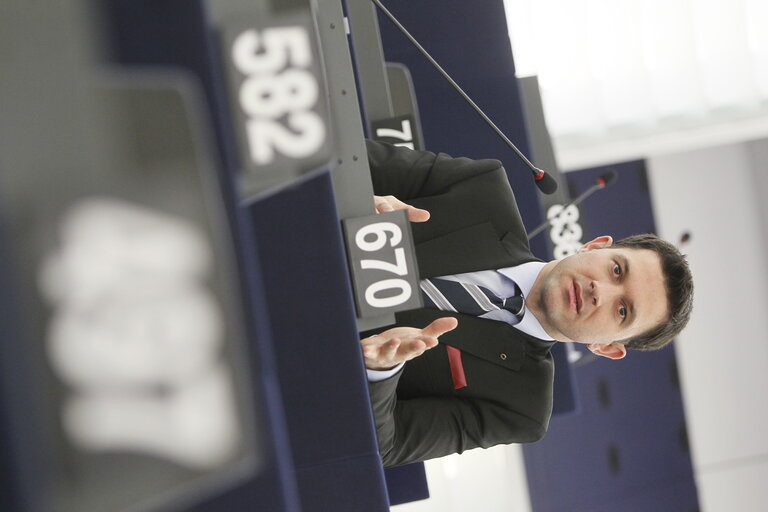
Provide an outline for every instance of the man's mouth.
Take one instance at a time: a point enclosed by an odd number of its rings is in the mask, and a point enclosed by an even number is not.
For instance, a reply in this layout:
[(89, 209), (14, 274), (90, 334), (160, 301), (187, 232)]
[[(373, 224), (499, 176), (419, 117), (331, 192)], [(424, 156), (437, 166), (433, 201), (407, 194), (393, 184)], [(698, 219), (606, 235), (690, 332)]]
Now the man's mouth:
[(573, 310), (578, 314), (580, 314), (582, 307), (583, 302), (581, 295), (581, 289), (579, 285), (574, 281), (568, 291), (570, 305)]
[(574, 285), (575, 297), (577, 313), (581, 313), (583, 302), (581, 291), (581, 288), (578, 283), (574, 282)]

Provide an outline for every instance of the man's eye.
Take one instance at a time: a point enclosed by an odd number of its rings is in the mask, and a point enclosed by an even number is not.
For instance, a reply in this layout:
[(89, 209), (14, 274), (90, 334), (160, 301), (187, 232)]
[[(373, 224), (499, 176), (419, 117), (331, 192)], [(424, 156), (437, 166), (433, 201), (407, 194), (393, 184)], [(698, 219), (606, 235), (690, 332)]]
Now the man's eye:
[(625, 319), (627, 314), (627, 311), (626, 306), (622, 305), (619, 308), (619, 314), (622, 319)]
[(613, 268), (613, 271), (616, 276), (620, 276), (622, 274), (622, 270), (620, 265), (619, 264), (615, 264)]

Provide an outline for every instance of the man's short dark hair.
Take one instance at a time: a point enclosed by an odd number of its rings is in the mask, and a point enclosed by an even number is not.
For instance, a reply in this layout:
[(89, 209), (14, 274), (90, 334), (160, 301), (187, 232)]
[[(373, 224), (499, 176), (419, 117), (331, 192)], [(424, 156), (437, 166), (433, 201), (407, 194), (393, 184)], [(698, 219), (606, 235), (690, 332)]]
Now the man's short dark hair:
[(660, 257), (669, 309), (669, 318), (659, 326), (632, 338), (621, 340), (627, 348), (638, 350), (655, 350), (663, 347), (672, 341), (688, 323), (693, 305), (693, 278), (688, 264), (685, 258), (675, 246), (653, 234), (642, 234), (631, 236), (613, 243), (612, 248), (649, 249), (657, 253)]

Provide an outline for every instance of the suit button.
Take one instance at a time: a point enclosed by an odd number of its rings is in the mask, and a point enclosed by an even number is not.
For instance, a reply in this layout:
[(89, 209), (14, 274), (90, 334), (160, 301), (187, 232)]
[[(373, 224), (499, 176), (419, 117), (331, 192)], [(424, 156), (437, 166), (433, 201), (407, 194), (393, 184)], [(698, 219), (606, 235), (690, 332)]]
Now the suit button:
[(506, 360), (508, 356), (507, 355), (506, 353), (501, 353), (499, 356), (501, 360)]

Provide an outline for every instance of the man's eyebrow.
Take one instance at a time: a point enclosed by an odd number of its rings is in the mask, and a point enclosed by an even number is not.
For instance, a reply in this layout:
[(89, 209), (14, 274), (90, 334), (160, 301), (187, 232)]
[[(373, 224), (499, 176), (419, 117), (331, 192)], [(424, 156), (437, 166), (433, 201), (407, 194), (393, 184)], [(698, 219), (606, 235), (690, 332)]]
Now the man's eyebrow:
[(619, 259), (622, 259), (623, 273), (625, 276), (629, 273), (629, 262), (626, 256), (622, 254), (623, 255), (619, 255)]
[[(627, 306), (628, 310), (627, 319), (625, 326), (627, 328), (631, 326), (635, 320), (637, 316), (633, 301), (627, 298)], [(627, 257), (623, 255), (619, 255), (623, 268), (622, 276), (624, 281), (628, 278), (629, 274), (629, 261)]]
[(627, 317), (628, 319), (626, 325), (627, 328), (631, 327), (636, 318), (636, 311), (634, 305), (631, 301), (628, 301), (628, 313)]

